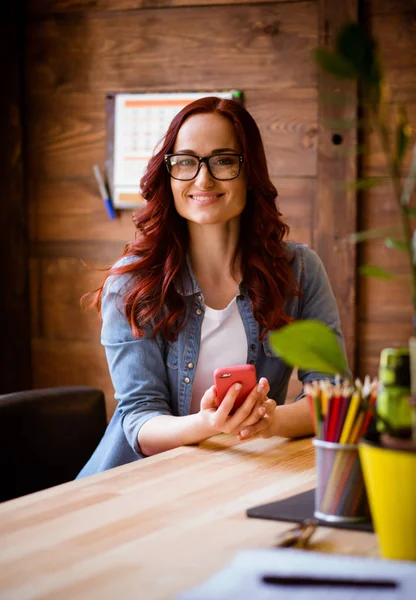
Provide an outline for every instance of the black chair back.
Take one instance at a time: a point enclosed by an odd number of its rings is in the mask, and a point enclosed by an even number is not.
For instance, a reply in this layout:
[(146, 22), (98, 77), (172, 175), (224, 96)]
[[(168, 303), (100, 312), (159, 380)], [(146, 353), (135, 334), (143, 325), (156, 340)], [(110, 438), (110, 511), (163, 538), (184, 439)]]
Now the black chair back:
[(68, 386), (17, 392), (0, 396), (0, 502), (57, 485), (74, 479), (94, 451), (104, 433), (106, 426), (105, 398), (101, 390), (85, 386)]

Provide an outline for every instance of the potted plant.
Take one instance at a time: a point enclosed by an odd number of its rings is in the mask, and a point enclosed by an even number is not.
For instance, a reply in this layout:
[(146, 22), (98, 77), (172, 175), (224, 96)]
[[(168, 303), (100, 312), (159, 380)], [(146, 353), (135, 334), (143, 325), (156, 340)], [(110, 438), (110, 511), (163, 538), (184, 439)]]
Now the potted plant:
[[(412, 205), (416, 178), (416, 144), (413, 149), (409, 171), (404, 179), (403, 167), (405, 154), (409, 149), (411, 131), (404, 104), (393, 104), (390, 110), (385, 101), (388, 88), (384, 85), (383, 70), (376, 42), (358, 23), (348, 23), (338, 32), (334, 50), (319, 48), (314, 51), (314, 57), (320, 68), (338, 77), (355, 79), (359, 85), (366, 126), (370, 126), (378, 135), (386, 161), (390, 183), (400, 219), (400, 227), (357, 232), (349, 237), (352, 243), (383, 237), (388, 248), (405, 253), (411, 281), (414, 331), (409, 341), (408, 355), (411, 359), (408, 363), (409, 379), (407, 392), (396, 394), (394, 402), (389, 402), (388, 394), (384, 394), (383, 409), (374, 409), (379, 432), (360, 443), (360, 455), (375, 528), (383, 557), (416, 560), (416, 536), (410, 532), (416, 532), (416, 406), (414, 400), (416, 389), (416, 236), (413, 221), (416, 217), (416, 206)], [(270, 334), (271, 347), (290, 365), (344, 376), (347, 369), (346, 361), (339, 347), (335, 334), (323, 323), (316, 321), (298, 321)], [(394, 276), (378, 265), (366, 265), (360, 268), (361, 274), (374, 277), (390, 278)], [(379, 183), (378, 179), (368, 178), (353, 183), (359, 189), (366, 189)], [(401, 416), (405, 415), (405, 428), (402, 419), (399, 426), (397, 422), (397, 403), (401, 403)], [(380, 395), (387, 390), (388, 377), (381, 384)], [(391, 120), (395, 122), (393, 135), (391, 134)]]

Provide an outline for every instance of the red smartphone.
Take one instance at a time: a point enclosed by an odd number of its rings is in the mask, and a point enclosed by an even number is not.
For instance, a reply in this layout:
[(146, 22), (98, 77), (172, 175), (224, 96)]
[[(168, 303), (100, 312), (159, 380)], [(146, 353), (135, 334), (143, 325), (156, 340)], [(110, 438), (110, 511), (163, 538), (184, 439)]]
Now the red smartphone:
[(221, 403), (230, 387), (234, 384), (238, 382), (242, 384), (242, 388), (239, 393), (235, 401), (234, 406), (230, 414), (239, 408), (257, 383), (256, 372), (255, 367), (250, 364), (244, 364), (221, 368), (217, 368), (214, 372), (214, 382), (216, 390), (218, 402), (218, 406)]

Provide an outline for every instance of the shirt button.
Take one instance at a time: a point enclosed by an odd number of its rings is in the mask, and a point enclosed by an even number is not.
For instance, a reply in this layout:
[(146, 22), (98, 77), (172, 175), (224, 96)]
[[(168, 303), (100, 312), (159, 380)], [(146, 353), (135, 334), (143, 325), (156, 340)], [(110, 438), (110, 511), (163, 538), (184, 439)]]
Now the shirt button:
[(200, 295), (197, 296), (198, 301), (202, 302), (202, 296)]
[(196, 311), (197, 316), (198, 315), (201, 315), (202, 314), (202, 310), (198, 308)]
[(253, 350), (257, 349), (256, 348), (256, 344), (252, 343), (254, 344), (251, 344), (250, 348)]
[(187, 365), (189, 369), (193, 369), (194, 368), (194, 364), (191, 362), (189, 363), (187, 364), (189, 365)]
[(189, 377), (185, 377), (184, 379), (185, 383), (189, 384), (190, 383), (190, 379)]

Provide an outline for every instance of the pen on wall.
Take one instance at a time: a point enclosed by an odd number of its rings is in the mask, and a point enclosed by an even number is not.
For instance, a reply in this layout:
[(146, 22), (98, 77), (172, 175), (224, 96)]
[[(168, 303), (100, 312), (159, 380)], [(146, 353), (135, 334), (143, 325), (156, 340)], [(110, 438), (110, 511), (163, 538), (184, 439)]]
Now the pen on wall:
[(93, 167), (93, 171), (99, 188), (100, 193), (109, 217), (112, 221), (116, 218), (116, 214), (113, 207), (109, 193), (108, 193), (102, 176), (98, 165), (94, 163)]

